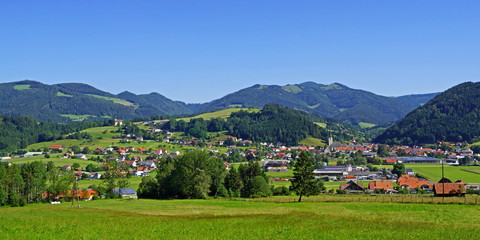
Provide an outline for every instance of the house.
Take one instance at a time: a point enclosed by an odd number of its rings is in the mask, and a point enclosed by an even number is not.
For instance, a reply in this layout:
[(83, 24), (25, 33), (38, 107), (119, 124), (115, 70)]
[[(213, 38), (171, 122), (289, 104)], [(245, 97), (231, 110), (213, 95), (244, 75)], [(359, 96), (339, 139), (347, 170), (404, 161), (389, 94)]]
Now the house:
[(89, 179), (95, 180), (96, 179), (101, 179), (101, 176), (103, 176), (99, 173), (91, 173), (89, 177)]
[(434, 184), (433, 188), (435, 196), (462, 196), (466, 194), (466, 189), (465, 185), (462, 181), (458, 181), (454, 183), (452, 183), (449, 179), (445, 178), (444, 178), (439, 181), (440, 182)]
[(405, 173), (410, 176), (415, 176), (415, 171), (414, 173), (413, 169), (405, 169)]
[(142, 166), (146, 166), (150, 168), (157, 168), (157, 167), (154, 161), (152, 160), (146, 160), (148, 161), (143, 161), (141, 164)]
[(65, 171), (71, 171), (72, 170), (72, 166), (68, 165), (64, 165), (63, 167), (62, 165), (62, 170)]
[(119, 126), (123, 125), (123, 120), (116, 119), (115, 118), (114, 123), (115, 126)]
[(135, 170), (133, 173), (135, 177), (136, 176), (141, 177), (150, 175), (149, 174), (149, 172), (147, 172), (139, 170)]
[(227, 171), (228, 170), (231, 168), (230, 163), (229, 163), (225, 161), (224, 164), (224, 165)]
[(87, 160), (87, 156), (84, 154), (78, 154), (77, 153), (76, 158), (79, 159)]
[(138, 198), (137, 194), (134, 189), (135, 188), (122, 188), (120, 189), (114, 189), (114, 193), (117, 195), (119, 195), (124, 199), (136, 199)]
[(67, 198), (77, 197), (82, 200), (87, 201), (92, 200), (94, 196), (99, 196), (99, 192), (94, 190), (68, 190), (66, 194), (60, 194), (54, 198), (58, 199)]
[(411, 189), (420, 188), (425, 190), (433, 188), (432, 187), (431, 183), (430, 185), (426, 180), (419, 180), (418, 178), (410, 176), (411, 175), (402, 175), (401, 177), (397, 179), (397, 182), (400, 187), (404, 189), (407, 188)]
[(357, 184), (357, 183), (353, 181), (349, 181), (349, 182), (345, 184), (341, 184), (339, 189), (350, 193), (362, 193), (366, 190), (364, 188), (361, 184)]
[(379, 180), (375, 181), (373, 181), (369, 183), (369, 189), (374, 190), (392, 190), (394, 189), (391, 181)]
[(63, 150), (63, 146), (61, 145), (52, 145), (48, 148), (51, 150), (63, 151), (61, 150)]
[(24, 154), (23, 157), (29, 157), (38, 156), (43, 154), (43, 152), (28, 152)]
[(289, 160), (269, 160), (263, 166), (266, 172), (286, 172), (288, 171), (288, 167), (287, 167), (290, 162)]

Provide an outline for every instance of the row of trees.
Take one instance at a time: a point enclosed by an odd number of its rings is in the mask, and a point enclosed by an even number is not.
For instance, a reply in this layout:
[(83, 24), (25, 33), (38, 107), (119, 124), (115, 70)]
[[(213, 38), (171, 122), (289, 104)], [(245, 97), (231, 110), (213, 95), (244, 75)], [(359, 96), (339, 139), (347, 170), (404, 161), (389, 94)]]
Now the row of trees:
[(171, 198), (205, 198), (209, 196), (228, 197), (262, 197), (271, 196), (272, 192), (268, 183), (268, 179), (258, 163), (252, 162), (245, 165), (241, 165), (237, 172), (234, 168), (227, 172), (224, 164), (221, 159), (215, 158), (202, 151), (194, 151), (186, 153), (184, 156), (174, 159), (170, 158), (164, 159), (159, 163), (156, 178), (144, 177), (139, 187), (138, 193), (140, 197), (168, 199)]
[[(63, 171), (53, 165), (55, 164), (51, 161), (46, 164), (42, 162), (36, 161), (35, 162), (27, 163), (23, 165), (12, 164), (8, 165), (4, 164), (0, 164), (0, 206), (23, 206), (29, 203), (47, 202), (53, 200), (58, 196), (66, 196), (67, 191), (72, 189), (76, 175), (70, 171)], [(104, 183), (92, 187), (108, 198), (118, 197), (114, 194), (114, 188), (125, 188), (129, 183), (125, 173), (129, 171), (117, 166), (116, 162), (111, 162), (105, 165)]]
[(9, 165), (0, 164), (0, 206), (8, 205), (13, 206), (22, 206), (28, 203), (34, 203), (48, 201), (50, 197), (59, 195), (70, 189), (70, 187), (74, 179), (74, 175), (70, 172), (63, 172), (54, 167), (53, 162), (46, 164), (35, 161), (37, 162), (28, 163), (21, 166), (15, 164)]
[[(56, 140), (64, 138), (65, 134), (78, 132), (87, 128), (103, 126), (108, 126), (113, 124), (113, 120), (106, 120), (94, 122), (86, 122), (70, 124), (64, 124), (48, 122), (37, 122), (33, 117), (6, 116), (0, 116), (0, 155), (4, 155), (17, 150), (26, 148), (28, 145), (39, 142)], [(77, 134), (80, 138), (87, 137), (81, 134)], [(77, 135), (74, 135), (75, 139)]]
[[(267, 197), (273, 195), (273, 189), (268, 183), (268, 178), (259, 164), (252, 161), (246, 164), (239, 165), (238, 169), (232, 168), (227, 171), (222, 160), (212, 157), (206, 153), (201, 151), (194, 151), (186, 153), (183, 157), (172, 159), (170, 158), (160, 161), (158, 167), (156, 178), (148, 177), (143, 178), (138, 190), (139, 197), (163, 199), (180, 198), (207, 198), (208, 196), (221, 197), (242, 197), (246, 198)], [(299, 157), (294, 166), (294, 177), (292, 180), (292, 190), (299, 195), (299, 202), (303, 196), (308, 196), (318, 194), (324, 189), (322, 182), (316, 180), (313, 174), (314, 168), (314, 158), (310, 156), (305, 152), (302, 152)]]

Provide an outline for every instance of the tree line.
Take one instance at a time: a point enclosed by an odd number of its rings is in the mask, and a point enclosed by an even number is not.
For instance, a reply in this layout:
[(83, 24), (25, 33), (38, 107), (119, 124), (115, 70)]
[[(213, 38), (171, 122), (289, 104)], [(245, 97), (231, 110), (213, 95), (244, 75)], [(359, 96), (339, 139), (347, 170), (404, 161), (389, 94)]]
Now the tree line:
[(189, 122), (173, 119), (163, 125), (162, 128), (172, 131), (181, 131), (188, 135), (198, 138), (206, 138), (209, 132), (215, 132), (226, 131), (227, 134), (236, 137), (254, 141), (267, 142), (280, 142), (287, 145), (294, 145), (309, 136), (317, 138), (325, 138), (328, 134), (326, 130), (316, 125), (306, 116), (295, 110), (286, 108), (275, 104), (268, 104), (259, 112), (255, 113), (244, 111), (233, 112), (230, 117), (226, 119), (216, 118), (210, 120), (206, 120), (199, 118), (190, 120)]
[(106, 120), (91, 122), (86, 122), (67, 124), (48, 122), (37, 122), (33, 117), (7, 116), (0, 116), (0, 155), (5, 155), (19, 149), (24, 149), (29, 145), (34, 143), (62, 139), (66, 137), (65, 135), (69, 133), (74, 133), (88, 128), (113, 125), (113, 120)]
[[(45, 163), (37, 161), (21, 165), (15, 164), (0, 164), (0, 206), (23, 206), (30, 203), (50, 202), (55, 200), (59, 196), (63, 196), (69, 199), (67, 192), (73, 188), (76, 175), (71, 171), (65, 171), (55, 166), (52, 161)], [(114, 188), (125, 188), (129, 183), (127, 176), (128, 169), (118, 165), (114, 160), (113, 162), (106, 163), (104, 167), (105, 171), (103, 183), (98, 185), (90, 186), (95, 190), (99, 191), (99, 193), (107, 198), (114, 198), (118, 196), (114, 192)]]
[(257, 162), (251, 161), (245, 164), (240, 164), (237, 168), (233, 167), (227, 170), (222, 160), (218, 158), (213, 157), (206, 153), (201, 151), (192, 151), (179, 158), (173, 158), (161, 159), (158, 165), (157, 174), (155, 177), (144, 177), (139, 187), (138, 192), (139, 197), (159, 199), (203, 199), (209, 197), (228, 197), (233, 198), (238, 197), (249, 198), (268, 197), (274, 195), (289, 195), (291, 190), (300, 196), (300, 202), (302, 196), (307, 196), (319, 194), (321, 190), (324, 190), (323, 183), (315, 178), (313, 174), (314, 166), (314, 158), (305, 152), (301, 153), (294, 166), (294, 176), (291, 189), (285, 187), (275, 188), (269, 184), (269, 180), (264, 170)]

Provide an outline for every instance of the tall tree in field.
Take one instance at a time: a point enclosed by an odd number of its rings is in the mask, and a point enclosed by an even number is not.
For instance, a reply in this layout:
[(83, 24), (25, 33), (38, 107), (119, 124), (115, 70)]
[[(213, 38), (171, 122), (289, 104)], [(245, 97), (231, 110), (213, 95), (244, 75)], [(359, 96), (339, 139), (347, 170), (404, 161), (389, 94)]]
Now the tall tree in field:
[(302, 152), (299, 157), (294, 166), (293, 174), (294, 176), (291, 183), (291, 188), (299, 197), (299, 202), (301, 202), (303, 196), (307, 196), (319, 194), (321, 190), (319, 183), (315, 178), (313, 171), (315, 170), (314, 165), (314, 159), (308, 156), (306, 152)]

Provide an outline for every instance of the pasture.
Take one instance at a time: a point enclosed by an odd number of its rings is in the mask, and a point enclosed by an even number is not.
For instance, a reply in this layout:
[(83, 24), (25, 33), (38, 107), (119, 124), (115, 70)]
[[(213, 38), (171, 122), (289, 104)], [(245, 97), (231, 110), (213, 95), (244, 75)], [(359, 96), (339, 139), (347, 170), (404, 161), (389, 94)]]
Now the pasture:
[(259, 109), (249, 108), (230, 108), (226, 109), (218, 111), (206, 113), (187, 118), (180, 118), (176, 120), (180, 120), (189, 121), (192, 119), (197, 118), (202, 118), (205, 120), (210, 120), (214, 118), (226, 118), (230, 117), (231, 114), (235, 112), (241, 111), (241, 110), (249, 112), (257, 112), (261, 111)]
[(35, 204), (19, 208), (0, 208), (0, 236), (4, 239), (48, 239), (53, 236), (60, 239), (200, 239), (476, 239), (480, 233), (480, 216), (478, 206), (466, 205), (406, 204), (399, 203), (347, 202), (334, 203), (330, 202), (272, 202), (229, 200), (98, 200), (87, 202), (81, 202), (81, 208), (72, 208), (69, 202), (58, 205)]
[[(455, 166), (445, 165), (444, 172), (445, 170), (445, 177), (451, 180), (451, 181), (462, 180), (467, 183), (475, 183), (480, 184), (480, 166)], [(405, 168), (411, 168), (414, 172), (419, 174), (427, 178), (428, 180), (436, 182), (440, 180), (442, 176), (442, 168), (441, 164), (405, 164)], [(380, 168), (392, 168), (392, 165), (376, 165)]]

